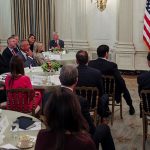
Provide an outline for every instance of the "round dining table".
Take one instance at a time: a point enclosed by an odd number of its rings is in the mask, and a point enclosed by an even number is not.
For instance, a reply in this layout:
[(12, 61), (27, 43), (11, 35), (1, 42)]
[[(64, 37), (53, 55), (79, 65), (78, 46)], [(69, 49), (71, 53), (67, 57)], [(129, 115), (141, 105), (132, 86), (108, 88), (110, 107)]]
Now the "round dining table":
[[(33, 87), (35, 89), (46, 90), (50, 90), (56, 87), (60, 86), (59, 75), (60, 70), (56, 72), (43, 72), (42, 68), (39, 66), (36, 67), (28, 68), (29, 67), (25, 68), (25, 75), (29, 76)], [(8, 73), (5, 73), (0, 75), (0, 84), (3, 85), (5, 84), (5, 79)]]
[[(19, 142), (19, 137), (24, 135), (28, 135), (29, 136), (34, 137), (34, 140), (32, 148), (27, 148), (30, 150), (34, 150), (36, 138), (38, 133), (40, 129), (44, 129), (45, 127), (45, 126), (41, 121), (34, 117), (27, 114), (26, 114), (19, 112), (8, 110), (2, 110), (2, 112), (0, 114), (0, 123), (3, 118), (7, 118), (8, 122), (7, 128), (5, 130), (3, 134), (5, 136), (3, 140), (3, 143), (0, 144), (0, 147), (7, 144), (10, 144), (16, 147), (17, 147), (17, 143)], [(16, 134), (16, 132), (13, 132), (12, 129), (12, 122), (14, 122), (18, 117), (22, 117), (20, 116), (24, 116), (32, 118), (33, 122), (34, 121), (38, 124), (39, 124), (37, 128), (33, 127), (36, 129), (32, 130), (27, 130), (17, 131), (17, 138), (14, 138), (14, 134)]]

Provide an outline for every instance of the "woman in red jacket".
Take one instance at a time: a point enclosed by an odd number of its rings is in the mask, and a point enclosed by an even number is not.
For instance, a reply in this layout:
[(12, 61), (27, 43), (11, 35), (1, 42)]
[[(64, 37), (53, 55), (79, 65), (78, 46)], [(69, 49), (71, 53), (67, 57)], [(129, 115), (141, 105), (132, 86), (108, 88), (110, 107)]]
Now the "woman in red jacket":
[[(24, 88), (33, 89), (31, 82), (29, 77), (25, 75), (24, 70), (24, 64), (22, 58), (17, 55), (15, 56), (13, 56), (10, 63), (10, 70), (11, 74), (7, 75), (6, 80), (5, 78), (5, 82), (6, 90), (13, 89), (17, 89)], [(35, 98), (34, 95), (31, 97), (30, 103), (28, 106), (26, 101), (24, 104), (25, 105), (25, 109), (29, 109), (32, 110), (32, 109), (33, 100), (33, 96), (34, 97), (35, 102), (35, 104), (36, 108), (35, 113), (38, 112), (39, 108), (40, 108), (41, 98), (41, 93), (39, 91), (35, 91), (35, 93), (32, 93), (35, 94)], [(11, 101), (12, 98), (11, 95), (7, 95), (9, 96), (10, 103), (9, 101), (10, 105), (10, 107), (12, 110), (14, 106), (11, 105), (13, 105)], [(21, 95), (19, 95), (19, 100), (21, 101), (22, 99)], [(23, 95), (26, 96), (28, 95)], [(21, 105), (20, 108), (21, 110)]]

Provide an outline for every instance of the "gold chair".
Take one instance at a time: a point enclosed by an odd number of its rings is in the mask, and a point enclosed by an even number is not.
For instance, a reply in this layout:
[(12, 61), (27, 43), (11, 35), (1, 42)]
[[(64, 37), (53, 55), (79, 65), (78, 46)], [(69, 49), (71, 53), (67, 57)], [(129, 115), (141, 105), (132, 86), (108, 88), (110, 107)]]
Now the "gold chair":
[(141, 106), (142, 112), (143, 127), (143, 150), (145, 150), (145, 144), (147, 139), (148, 129), (148, 125), (150, 125), (150, 90), (142, 90), (140, 93)]
[[(35, 101), (34, 99), (35, 93), (33, 89), (21, 88), (19, 89), (14, 89), (6, 90), (7, 98), (7, 109), (8, 109), (21, 112), (30, 114), (34, 116), (35, 116)], [(31, 101), (32, 101), (32, 107), (30, 110), (29, 106)]]
[(89, 106), (90, 114), (92, 117), (94, 121), (94, 124), (97, 125), (99, 120), (98, 119), (99, 117), (97, 113), (97, 109), (99, 97), (99, 91), (97, 87), (89, 87), (84, 86), (80, 87), (76, 87), (76, 94), (80, 96), (83, 96), (87, 101), (88, 99)]
[(118, 105), (115, 101), (115, 78), (113, 76), (107, 75), (103, 75), (102, 78), (103, 80), (103, 84), (104, 94), (108, 94), (109, 98), (109, 105), (111, 105), (112, 109), (111, 121), (111, 125), (113, 125), (114, 118), (114, 114), (115, 106), (119, 106), (120, 108), (120, 118), (123, 119), (122, 114), (122, 97), (120, 102)]

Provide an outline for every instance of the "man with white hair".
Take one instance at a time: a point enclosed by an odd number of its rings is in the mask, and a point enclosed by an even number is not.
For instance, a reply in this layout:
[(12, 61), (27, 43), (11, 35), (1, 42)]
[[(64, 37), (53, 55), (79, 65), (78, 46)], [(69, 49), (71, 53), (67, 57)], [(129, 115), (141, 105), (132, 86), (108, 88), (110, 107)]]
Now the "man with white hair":
[(56, 48), (60, 49), (64, 48), (64, 41), (59, 39), (59, 37), (58, 33), (54, 32), (53, 35), (53, 40), (50, 41), (49, 48), (52, 49)]

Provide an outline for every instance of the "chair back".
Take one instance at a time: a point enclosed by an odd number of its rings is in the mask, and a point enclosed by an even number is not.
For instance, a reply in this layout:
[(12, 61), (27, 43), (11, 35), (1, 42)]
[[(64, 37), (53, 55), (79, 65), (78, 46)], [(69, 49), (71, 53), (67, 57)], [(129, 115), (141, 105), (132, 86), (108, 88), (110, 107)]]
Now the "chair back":
[(141, 103), (142, 113), (143, 115), (147, 115), (150, 116), (150, 90), (142, 90), (140, 93), (140, 97)]
[(99, 95), (99, 91), (97, 87), (90, 87), (83, 86), (79, 87), (76, 87), (76, 94), (83, 97), (87, 100), (88, 100), (89, 105), (90, 109), (96, 108), (98, 103)]
[(32, 113), (32, 115), (35, 115), (35, 102), (34, 98), (35, 94), (33, 89), (21, 88), (17, 89), (12, 89), (6, 90), (7, 96), (7, 109), (8, 109), (21, 112), (26, 113)]
[(85, 98), (88, 102), (89, 106), (89, 110), (90, 114), (92, 117), (94, 121), (95, 125), (97, 125), (98, 116), (97, 115), (97, 110), (99, 98), (99, 91), (97, 87), (89, 87), (83, 86), (81, 87), (76, 87), (76, 94)]
[(115, 80), (114, 76), (107, 75), (103, 75), (102, 77), (103, 85), (103, 90), (104, 94), (108, 94), (109, 97), (111, 97), (115, 98)]

